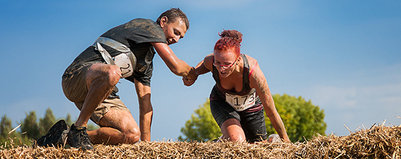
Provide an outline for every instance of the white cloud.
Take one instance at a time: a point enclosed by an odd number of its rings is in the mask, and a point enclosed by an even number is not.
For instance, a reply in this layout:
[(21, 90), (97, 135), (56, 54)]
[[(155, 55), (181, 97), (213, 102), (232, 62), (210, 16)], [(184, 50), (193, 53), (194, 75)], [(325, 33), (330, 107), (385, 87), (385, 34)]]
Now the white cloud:
[(384, 97), (379, 100), (383, 103), (385, 103), (382, 105), (390, 105), (390, 103), (398, 103), (398, 104), (400, 107), (397, 108), (401, 108), (401, 98), (400, 96), (395, 97), (397, 96), (392, 96), (390, 97)]
[(377, 106), (378, 107), (386, 109), (389, 111), (394, 111), (401, 112), (401, 83), (397, 83), (393, 84), (386, 84), (375, 86), (368, 86), (364, 88), (361, 88), (360, 95), (361, 93), (360, 102), (362, 104), (373, 104)]
[(396, 83), (394, 84), (386, 84), (371, 86), (358, 86), (352, 85), (348, 86), (320, 85), (315, 86), (309, 90), (309, 97), (316, 103), (323, 106), (325, 105), (335, 107), (338, 109), (363, 108), (369, 107), (370, 106), (374, 107), (378, 106), (388, 108), (397, 108), (401, 111), (401, 107), (399, 107), (401, 104), (401, 83)]
[(340, 79), (343, 81), (333, 84), (329, 84), (322, 82), (303, 91), (302, 94), (306, 95), (307, 99), (311, 99), (314, 104), (319, 106), (324, 109), (326, 115), (325, 120), (328, 124), (327, 133), (334, 133), (338, 135), (346, 135), (350, 132), (344, 127), (344, 123), (353, 131), (362, 128), (362, 124), (369, 128), (373, 124), (380, 124), (387, 120), (387, 125), (397, 125), (401, 123), (401, 119), (397, 118), (397, 116), (401, 116), (401, 82), (400, 78), (401, 72), (396, 68), (400, 68), (400, 65), (394, 65), (383, 68), (379, 68), (361, 73), (347, 79)]
[(357, 88), (355, 87), (340, 87), (325, 85), (319, 85), (312, 88), (311, 88), (309, 97), (311, 98), (313, 102), (317, 104), (322, 106), (327, 105), (336, 106), (337, 108), (341, 108), (343, 109), (357, 107)]

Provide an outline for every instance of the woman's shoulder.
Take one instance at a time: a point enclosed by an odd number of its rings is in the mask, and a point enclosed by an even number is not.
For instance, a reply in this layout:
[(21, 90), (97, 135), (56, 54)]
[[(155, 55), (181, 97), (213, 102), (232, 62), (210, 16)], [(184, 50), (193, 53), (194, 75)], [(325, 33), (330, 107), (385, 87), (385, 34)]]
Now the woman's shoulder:
[(256, 59), (248, 55), (244, 54), (244, 55), (247, 59), (249, 64), (249, 68), (252, 69), (253, 67), (259, 65), (256, 63), (258, 63)]
[(213, 53), (210, 54), (206, 56), (205, 56), (204, 60), (211, 61), (213, 61), (214, 55), (213, 57)]
[(207, 55), (204, 59), (204, 63), (207, 69), (208, 68), (210, 71), (212, 69), (212, 65), (214, 61), (214, 57), (212, 52), (211, 54)]
[(249, 69), (249, 71), (248, 78), (252, 81), (259, 78), (263, 76), (263, 74), (261, 74), (261, 71), (258, 64), (258, 61), (254, 58), (248, 55), (245, 55), (248, 61)]

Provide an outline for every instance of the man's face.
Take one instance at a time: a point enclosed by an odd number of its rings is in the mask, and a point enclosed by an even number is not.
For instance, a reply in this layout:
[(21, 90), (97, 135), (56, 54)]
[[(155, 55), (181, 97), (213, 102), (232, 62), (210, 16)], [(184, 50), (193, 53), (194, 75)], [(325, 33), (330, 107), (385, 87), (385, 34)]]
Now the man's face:
[(176, 43), (180, 40), (179, 39), (183, 38), (187, 30), (185, 23), (181, 18), (177, 18), (174, 22), (168, 21), (170, 20), (166, 17), (162, 17), (160, 24), (165, 34), (168, 45)]

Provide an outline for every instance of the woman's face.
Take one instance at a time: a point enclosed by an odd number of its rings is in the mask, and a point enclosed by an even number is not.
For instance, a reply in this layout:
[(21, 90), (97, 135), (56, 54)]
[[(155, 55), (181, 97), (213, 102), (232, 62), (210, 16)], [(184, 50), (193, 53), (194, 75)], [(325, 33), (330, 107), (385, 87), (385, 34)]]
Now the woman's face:
[(229, 76), (234, 70), (237, 62), (239, 58), (239, 55), (238, 58), (234, 52), (234, 49), (232, 48), (233, 49), (223, 50), (215, 50), (214, 55), (214, 62), (213, 64), (217, 69), (219, 71), (220, 77), (225, 78)]
[(183, 38), (187, 30), (185, 23), (181, 18), (177, 18), (174, 22), (168, 21), (170, 20), (166, 17), (162, 17), (160, 23), (160, 25), (163, 30), (166, 37), (167, 43), (168, 41), (168, 45), (176, 43), (180, 40), (179, 39)]

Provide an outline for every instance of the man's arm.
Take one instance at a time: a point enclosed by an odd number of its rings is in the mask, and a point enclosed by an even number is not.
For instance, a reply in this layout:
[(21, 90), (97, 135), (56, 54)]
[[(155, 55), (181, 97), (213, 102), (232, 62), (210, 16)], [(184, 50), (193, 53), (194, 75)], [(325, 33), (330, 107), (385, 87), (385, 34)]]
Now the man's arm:
[(164, 43), (152, 43), (152, 44), (159, 55), (163, 60), (170, 70), (175, 74), (179, 76), (186, 76), (190, 75), (192, 78), (194, 75), (194, 69), (185, 62), (177, 57), (168, 45)]
[(256, 88), (257, 95), (258, 95), (264, 107), (266, 114), (269, 118), (273, 126), (281, 138), (285, 141), (290, 142), (289, 138), (286, 132), (286, 130), (281, 118), (276, 109), (274, 103), (273, 99), (271, 94), (265, 77), (255, 59), (254, 66), (250, 66), (250, 68), (254, 68), (254, 70), (250, 78), (250, 84), (252, 88)]
[(144, 141), (150, 141), (151, 137), (151, 127), (153, 112), (153, 110), (151, 102), (151, 88), (150, 86), (144, 85), (140, 82), (136, 80), (135, 81), (135, 85), (138, 98), (139, 105), (140, 111), (140, 124), (141, 140)]

